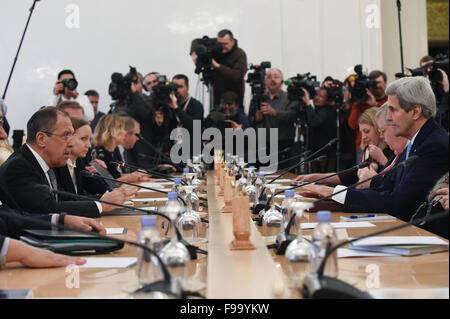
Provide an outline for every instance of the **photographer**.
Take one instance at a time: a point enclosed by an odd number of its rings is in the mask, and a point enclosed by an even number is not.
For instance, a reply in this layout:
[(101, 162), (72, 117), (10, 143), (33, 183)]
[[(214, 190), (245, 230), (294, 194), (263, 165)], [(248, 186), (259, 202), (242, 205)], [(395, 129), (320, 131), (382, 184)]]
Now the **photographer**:
[[(337, 129), (336, 124), (336, 106), (331, 99), (327, 87), (321, 87), (318, 91), (313, 100), (313, 105), (311, 105), (310, 95), (307, 89), (302, 88), (304, 93), (302, 102), (304, 103), (306, 118), (309, 128), (309, 149), (313, 152), (315, 152), (332, 139), (336, 137), (336, 133)], [(335, 146), (327, 150), (327, 158), (324, 169), (319, 167), (316, 171), (322, 171), (327, 172), (336, 170), (336, 150)]]
[[(370, 87), (365, 89), (365, 91), (367, 98), (363, 102), (355, 98), (355, 94), (354, 90), (351, 99), (351, 109), (348, 121), (348, 126), (356, 132), (356, 139), (355, 143), (356, 153), (356, 163), (359, 163), (361, 155), (361, 150), (360, 146), (361, 142), (361, 134), (359, 130), (358, 122), (359, 118), (363, 112), (372, 107), (379, 107), (387, 101), (387, 97), (385, 93), (387, 82), (387, 77), (385, 73), (381, 71), (375, 70), (370, 73), (368, 77), (370, 82)], [(358, 81), (358, 77), (356, 77), (356, 81), (351, 81), (350, 93), (352, 91), (352, 86)]]
[(193, 120), (203, 120), (204, 111), (202, 103), (189, 95), (189, 81), (188, 77), (182, 74), (177, 74), (172, 78), (172, 82), (178, 86), (174, 93), (176, 99), (176, 103), (170, 103), (169, 107), (173, 110), (180, 125), (188, 130), (192, 139), (193, 133)]
[(84, 110), (84, 119), (89, 122), (94, 119), (94, 113), (91, 105), (88, 98), (84, 95), (80, 95), (77, 91), (78, 82), (76, 81), (74, 73), (70, 70), (62, 70), (58, 75), (58, 79), (55, 84), (52, 95), (48, 101), (47, 106), (55, 106), (64, 101), (69, 100), (78, 102)]
[[(270, 128), (278, 128), (278, 151), (291, 147), (293, 145), (295, 132), (294, 125), (297, 115), (297, 111), (299, 103), (296, 101), (290, 101), (286, 92), (281, 89), (283, 82), (283, 76), (281, 70), (273, 68), (269, 70), (266, 75), (265, 82), (266, 95), (265, 100), (259, 106), (252, 98), (249, 111), (249, 117), (250, 123), (255, 129), (260, 128), (264, 128), (267, 130), (266, 137), (267, 146), (270, 140)], [(279, 162), (283, 159), (283, 152), (280, 151)], [(289, 154), (284, 154), (287, 158)]]

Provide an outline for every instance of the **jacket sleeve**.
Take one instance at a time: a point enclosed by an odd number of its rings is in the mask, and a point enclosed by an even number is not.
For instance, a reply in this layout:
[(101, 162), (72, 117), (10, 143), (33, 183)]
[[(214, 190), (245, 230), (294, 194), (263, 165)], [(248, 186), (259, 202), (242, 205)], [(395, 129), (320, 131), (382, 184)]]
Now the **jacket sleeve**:
[(244, 78), (247, 68), (247, 59), (246, 55), (244, 51), (240, 50), (238, 56), (234, 62), (231, 66), (226, 66), (220, 63), (220, 67), (216, 70), (229, 80), (235, 82), (237, 82)]

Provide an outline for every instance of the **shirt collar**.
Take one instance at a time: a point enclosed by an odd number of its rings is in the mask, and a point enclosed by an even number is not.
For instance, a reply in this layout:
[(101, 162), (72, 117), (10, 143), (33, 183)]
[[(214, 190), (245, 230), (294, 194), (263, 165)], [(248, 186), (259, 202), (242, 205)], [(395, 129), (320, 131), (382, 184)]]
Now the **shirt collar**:
[(67, 162), (68, 167), (75, 168), (76, 168), (76, 160), (75, 162), (71, 162), (73, 161), (69, 158)]
[(26, 144), (27, 146), (30, 150), (38, 162), (40, 166), (44, 172), (45, 173), (47, 173), (48, 172), (50, 168), (42, 157), (28, 144)]
[(415, 140), (417, 136), (420, 131), (420, 128), (414, 135), (410, 141), (409, 139), (409, 143), (411, 144), (411, 147), (413, 145)]

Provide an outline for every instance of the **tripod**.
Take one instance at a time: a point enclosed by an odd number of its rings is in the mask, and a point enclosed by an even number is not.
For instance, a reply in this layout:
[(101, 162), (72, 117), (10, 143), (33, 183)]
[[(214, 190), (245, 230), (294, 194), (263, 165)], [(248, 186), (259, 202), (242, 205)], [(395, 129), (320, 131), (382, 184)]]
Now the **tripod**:
[[(309, 128), (305, 106), (303, 101), (299, 101), (300, 105), (298, 113), (297, 120), (295, 124), (295, 137), (294, 142), (300, 145), (300, 152), (305, 153), (309, 148)], [(296, 169), (296, 174), (308, 174), (310, 171), (310, 164), (305, 163)], [(300, 158), (300, 162), (304, 159)]]

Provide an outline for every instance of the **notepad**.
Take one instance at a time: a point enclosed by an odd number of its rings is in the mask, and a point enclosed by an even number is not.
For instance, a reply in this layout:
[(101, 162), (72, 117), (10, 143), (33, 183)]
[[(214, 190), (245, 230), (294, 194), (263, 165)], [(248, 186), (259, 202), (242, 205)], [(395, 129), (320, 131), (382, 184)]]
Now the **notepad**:
[(134, 266), (137, 262), (137, 257), (92, 257), (90, 258), (85, 258), (87, 262), (83, 265), (80, 265), (79, 268), (126, 268)]
[[(283, 194), (278, 194), (280, 195), (275, 195), (275, 198), (285, 198), (285, 195)], [(294, 194), (296, 195), (293, 197), (298, 198), (302, 198), (302, 196), (298, 194)]]
[(161, 183), (146, 182), (138, 184), (143, 187), (155, 188), (160, 189), (165, 188), (163, 184)]
[(166, 201), (168, 200), (167, 197), (163, 197), (161, 198), (135, 198), (130, 201), (135, 202), (144, 202), (161, 201)]
[(381, 236), (379, 237), (371, 237), (359, 240), (351, 244), (349, 248), (355, 250), (378, 252), (387, 253), (405, 256), (412, 256), (432, 253), (444, 251), (448, 251), (449, 247), (447, 242), (437, 237), (431, 236)]
[(396, 256), (396, 255), (385, 253), (374, 252), (368, 251), (362, 251), (345, 248), (340, 248), (337, 250), (337, 254), (338, 258), (360, 257), (389, 257)]

